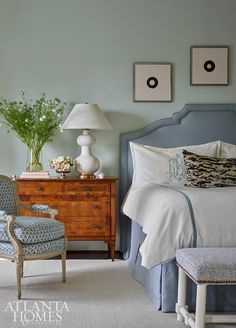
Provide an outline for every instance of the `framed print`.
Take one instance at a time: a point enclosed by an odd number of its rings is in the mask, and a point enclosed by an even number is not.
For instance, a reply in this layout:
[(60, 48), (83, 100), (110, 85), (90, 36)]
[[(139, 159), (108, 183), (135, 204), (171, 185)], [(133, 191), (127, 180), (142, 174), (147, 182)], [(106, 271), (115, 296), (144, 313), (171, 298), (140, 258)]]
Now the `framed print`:
[(190, 50), (190, 85), (229, 85), (228, 66), (229, 48), (225, 46), (193, 46)]
[(172, 99), (171, 83), (172, 75), (172, 65), (169, 63), (148, 63), (136, 62), (133, 66), (133, 72), (134, 74), (133, 79), (134, 93), (133, 100), (136, 102), (170, 102)]

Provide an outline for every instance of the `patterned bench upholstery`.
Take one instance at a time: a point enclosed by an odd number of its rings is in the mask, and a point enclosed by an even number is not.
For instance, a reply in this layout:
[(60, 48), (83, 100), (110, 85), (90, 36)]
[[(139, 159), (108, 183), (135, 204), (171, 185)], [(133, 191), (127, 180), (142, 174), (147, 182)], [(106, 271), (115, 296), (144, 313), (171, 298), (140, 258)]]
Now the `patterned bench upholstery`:
[[(186, 248), (177, 250), (176, 255), (176, 260), (179, 267), (178, 290), (178, 300), (176, 304), (177, 321), (184, 321), (186, 325), (192, 328), (204, 328), (206, 322), (213, 323), (236, 323), (236, 315), (228, 314), (206, 314), (206, 308), (207, 286), (210, 285), (215, 285), (236, 284), (236, 248), (214, 248)], [(186, 301), (187, 275), (197, 284), (196, 307), (196, 316), (188, 312), (188, 308)]]
[(236, 248), (187, 248), (181, 249), (176, 251), (176, 257), (177, 263), (181, 266), (184, 271), (188, 273), (195, 282), (199, 284), (202, 283), (216, 284), (225, 283), (223, 284), (232, 283), (236, 283)]

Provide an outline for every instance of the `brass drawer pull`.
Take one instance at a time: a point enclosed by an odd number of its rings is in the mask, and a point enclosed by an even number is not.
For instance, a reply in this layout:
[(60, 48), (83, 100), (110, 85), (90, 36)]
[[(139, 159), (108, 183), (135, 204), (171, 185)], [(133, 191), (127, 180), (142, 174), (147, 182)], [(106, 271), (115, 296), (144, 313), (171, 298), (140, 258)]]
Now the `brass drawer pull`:
[(100, 206), (96, 204), (92, 204), (92, 208), (94, 209), (98, 209), (99, 207)]
[(92, 228), (96, 229), (97, 227), (98, 229), (98, 225), (96, 224), (92, 224)]
[(40, 186), (37, 186), (37, 190), (40, 191), (44, 191), (44, 188)]

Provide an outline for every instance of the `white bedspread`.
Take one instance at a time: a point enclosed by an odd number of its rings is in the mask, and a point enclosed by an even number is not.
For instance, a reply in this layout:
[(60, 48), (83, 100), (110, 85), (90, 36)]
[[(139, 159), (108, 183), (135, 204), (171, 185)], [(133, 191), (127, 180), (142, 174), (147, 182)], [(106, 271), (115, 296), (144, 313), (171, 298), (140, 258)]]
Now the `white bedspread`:
[[(188, 203), (184, 195), (177, 191), (164, 186), (150, 184), (145, 186), (133, 189), (131, 188), (123, 205), (123, 213), (141, 225), (146, 237), (140, 249), (142, 257), (142, 265), (149, 268), (166, 261), (174, 258), (176, 250), (180, 248), (193, 246), (194, 232)], [(177, 189), (186, 194), (191, 202), (195, 220), (197, 240), (196, 247), (236, 246), (236, 187), (216, 188), (209, 188), (205, 189), (197, 188), (182, 187)]]

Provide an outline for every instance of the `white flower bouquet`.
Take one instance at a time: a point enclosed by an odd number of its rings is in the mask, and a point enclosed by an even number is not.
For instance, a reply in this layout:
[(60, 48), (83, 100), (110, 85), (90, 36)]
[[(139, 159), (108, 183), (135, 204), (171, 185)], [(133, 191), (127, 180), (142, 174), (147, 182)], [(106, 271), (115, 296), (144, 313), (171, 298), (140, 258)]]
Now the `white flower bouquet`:
[(59, 156), (59, 157), (55, 159), (49, 160), (49, 165), (51, 169), (55, 169), (58, 172), (70, 172), (71, 168), (73, 165), (73, 159), (71, 157), (67, 156)]

